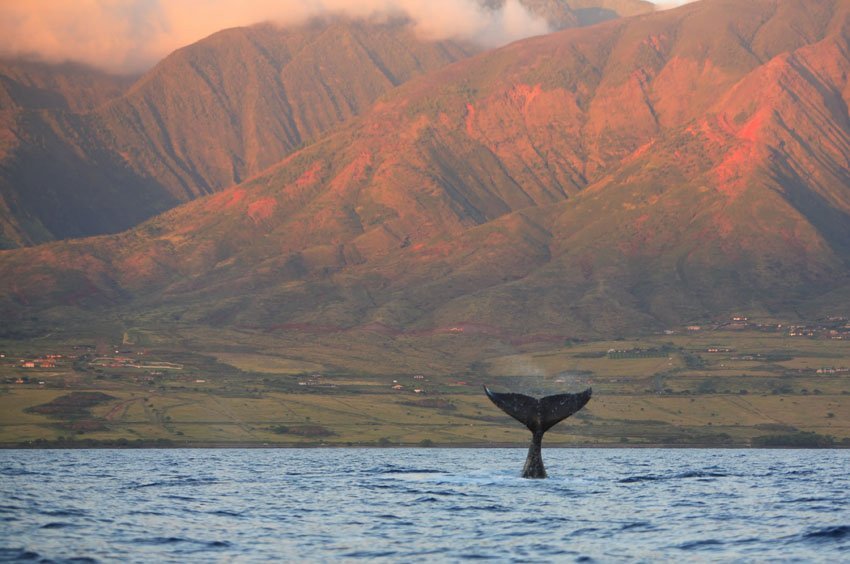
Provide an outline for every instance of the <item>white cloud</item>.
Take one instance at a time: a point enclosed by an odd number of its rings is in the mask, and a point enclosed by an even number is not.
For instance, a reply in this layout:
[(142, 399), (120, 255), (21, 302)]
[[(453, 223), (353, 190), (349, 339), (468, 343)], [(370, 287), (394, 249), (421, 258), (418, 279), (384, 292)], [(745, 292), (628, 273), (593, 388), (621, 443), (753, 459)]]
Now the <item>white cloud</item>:
[(198, 40), (221, 29), (269, 21), (284, 25), (296, 24), (315, 16), (338, 13), (354, 17), (384, 17), (392, 15), (408, 15), (419, 34), (430, 39), (460, 38), (474, 40), (492, 46), (549, 31), (546, 22), (532, 15), (515, 0), (508, 0), (500, 11), (483, 10), (474, 0), (288, 0), (0, 0), (0, 54), (7, 56), (31, 56), (50, 61), (77, 60), (116, 72), (136, 72), (145, 69), (175, 49)]
[(695, 2), (696, 0), (651, 0), (660, 10), (664, 10), (679, 7), (683, 5)]

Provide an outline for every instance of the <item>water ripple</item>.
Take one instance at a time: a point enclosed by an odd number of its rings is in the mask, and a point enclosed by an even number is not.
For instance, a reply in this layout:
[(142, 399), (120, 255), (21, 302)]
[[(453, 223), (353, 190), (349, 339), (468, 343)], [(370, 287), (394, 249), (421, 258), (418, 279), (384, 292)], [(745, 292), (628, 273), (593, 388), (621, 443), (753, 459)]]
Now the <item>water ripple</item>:
[(0, 561), (128, 561), (139, 562), (325, 560), (452, 561), (481, 558), (502, 561), (560, 561), (753, 560), (845, 561), (850, 547), (850, 451), (577, 450), (553, 449), (546, 452), (549, 480), (523, 480), (517, 476), (526, 452), (520, 449), (306, 449), (306, 450), (6, 451), (0, 476), (0, 506), (4, 531), (0, 538)]

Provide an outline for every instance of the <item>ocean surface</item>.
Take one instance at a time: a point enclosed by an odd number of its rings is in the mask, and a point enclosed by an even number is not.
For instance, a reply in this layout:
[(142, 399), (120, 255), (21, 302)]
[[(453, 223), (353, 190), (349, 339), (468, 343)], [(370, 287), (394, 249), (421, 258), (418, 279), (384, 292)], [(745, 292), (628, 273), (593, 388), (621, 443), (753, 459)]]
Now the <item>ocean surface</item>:
[(850, 561), (850, 450), (543, 449), (550, 479), (525, 480), (518, 477), (525, 457), (525, 449), (374, 449), (0, 450), (0, 561), (237, 562), (296, 560), (458, 561), (465, 560), (588, 562), (637, 561)]

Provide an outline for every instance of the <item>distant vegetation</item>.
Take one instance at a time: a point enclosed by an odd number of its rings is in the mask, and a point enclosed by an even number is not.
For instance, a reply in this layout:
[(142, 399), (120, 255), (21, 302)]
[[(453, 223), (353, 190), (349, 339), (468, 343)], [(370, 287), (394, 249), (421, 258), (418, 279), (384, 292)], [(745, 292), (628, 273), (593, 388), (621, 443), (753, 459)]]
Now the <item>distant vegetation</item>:
[(456, 407), (451, 401), (441, 398), (427, 398), (418, 400), (401, 402), (404, 405), (416, 407), (432, 408), (451, 411), (456, 409)]
[(307, 438), (328, 437), (335, 435), (333, 431), (320, 425), (301, 425), (290, 427), (278, 425), (270, 428), (271, 431), (276, 434), (281, 435), (289, 434)]
[(607, 353), (607, 357), (611, 359), (626, 359), (649, 358), (666, 358), (672, 353), (674, 349), (667, 347), (662, 347), (660, 348), (648, 348), (650, 349), (637, 348), (625, 350), (611, 350)]
[(90, 416), (90, 408), (115, 399), (113, 396), (99, 392), (76, 391), (65, 395), (60, 396), (47, 403), (28, 408), (27, 411), (45, 415), (60, 419), (75, 419)]
[(575, 358), (602, 358), (606, 357), (608, 353), (604, 351), (590, 351), (586, 352), (582, 352), (575, 354)]
[(833, 436), (820, 434), (812, 432), (799, 432), (788, 434), (765, 435), (754, 437), (752, 441), (753, 446), (764, 447), (782, 447), (805, 448), (828, 448), (834, 446), (836, 442)]

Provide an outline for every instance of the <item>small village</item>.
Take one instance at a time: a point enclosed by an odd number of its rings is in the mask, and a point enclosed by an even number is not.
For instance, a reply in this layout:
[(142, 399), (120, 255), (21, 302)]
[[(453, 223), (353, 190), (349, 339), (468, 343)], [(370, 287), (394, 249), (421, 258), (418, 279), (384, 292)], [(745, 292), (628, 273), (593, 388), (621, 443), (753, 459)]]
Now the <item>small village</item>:
[[(850, 340), (850, 318), (843, 316), (830, 316), (813, 322), (801, 323), (761, 322), (755, 321), (747, 316), (735, 315), (728, 319), (704, 326), (700, 325), (689, 325), (683, 328), (685, 333), (694, 333), (706, 331), (752, 331), (776, 333), (783, 333), (790, 337), (804, 337), (818, 339), (841, 340)], [(663, 334), (671, 335), (679, 333), (674, 329), (668, 329)]]
[[(70, 346), (66, 353), (46, 352), (38, 354), (15, 357), (7, 353), (0, 353), (0, 366), (7, 368), (0, 373), (0, 381), (9, 384), (36, 384), (40, 387), (59, 385), (60, 382), (52, 381), (47, 377), (72, 372), (90, 371), (95, 374), (103, 374), (105, 370), (128, 370), (132, 376), (132, 380), (138, 383), (150, 383), (171, 372), (184, 370), (184, 366), (178, 363), (149, 359), (145, 350), (135, 351), (125, 348), (111, 347), (107, 350), (101, 350), (97, 354), (95, 345), (77, 345)], [(14, 369), (14, 375), (8, 373), (7, 369)], [(62, 387), (66, 385), (63, 380)]]
[[(815, 321), (803, 323), (763, 322), (754, 320), (747, 316), (735, 315), (724, 320), (704, 325), (691, 324), (679, 329), (668, 329), (663, 331), (662, 335), (671, 336), (681, 334), (695, 334), (709, 332), (741, 332), (752, 331), (764, 333), (779, 333), (789, 337), (825, 340), (850, 340), (850, 318), (843, 316), (831, 316)], [(609, 349), (608, 356), (612, 358), (631, 357), (637, 358), (655, 354), (659, 356), (664, 356), (662, 349)], [(703, 352), (716, 354), (736, 352), (732, 348), (720, 346), (707, 347)]]
[(393, 380), (392, 389), (397, 392), (410, 391), (416, 394), (420, 394), (425, 393), (423, 385), (428, 379), (423, 375), (419, 374), (413, 376), (412, 379), (414, 381), (412, 386), (410, 385), (406, 386), (400, 383), (399, 380)]
[[(152, 357), (150, 351), (125, 344), (118, 345), (78, 343), (51, 350), (26, 352), (13, 355), (8, 351), (0, 352), (0, 383), (41, 387), (68, 386), (67, 382), (54, 376), (89, 373), (96, 378), (122, 378), (144, 387), (162, 385), (163, 378), (173, 379), (187, 368), (183, 363)], [(743, 315), (735, 315), (710, 325), (688, 325), (679, 330), (664, 330), (665, 335), (733, 332), (734, 333), (755, 332), (776, 334), (787, 338), (837, 341), (850, 340), (850, 321), (847, 317), (836, 315), (805, 323), (762, 322)], [(768, 363), (784, 360), (778, 353), (740, 352), (733, 346), (717, 344), (704, 347), (690, 352), (729, 360)], [(670, 358), (678, 350), (674, 347), (661, 345), (652, 347), (611, 348), (598, 355), (612, 360), (629, 360)], [(428, 394), (429, 379), (423, 374), (399, 376), (388, 386), (393, 393)], [(321, 372), (300, 375), (291, 385), (316, 391), (336, 389), (341, 385)], [(815, 368), (811, 367), (788, 369), (788, 373), (824, 376), (838, 376), (850, 373), (850, 368), (841, 364), (825, 365)], [(194, 369), (177, 380), (195, 384), (208, 384), (208, 377)], [(454, 387), (467, 385), (466, 381), (454, 380), (440, 384)], [(595, 357), (597, 353), (589, 352), (578, 356)]]

